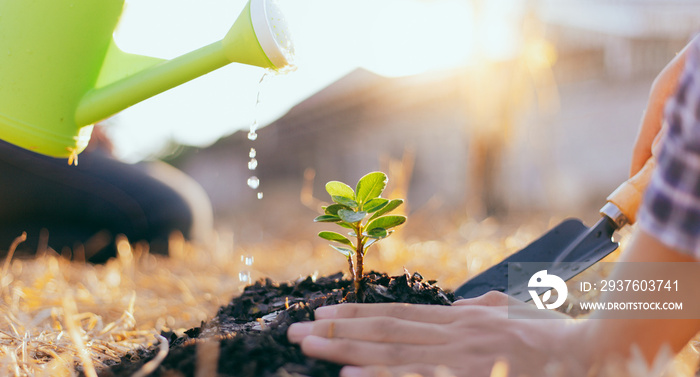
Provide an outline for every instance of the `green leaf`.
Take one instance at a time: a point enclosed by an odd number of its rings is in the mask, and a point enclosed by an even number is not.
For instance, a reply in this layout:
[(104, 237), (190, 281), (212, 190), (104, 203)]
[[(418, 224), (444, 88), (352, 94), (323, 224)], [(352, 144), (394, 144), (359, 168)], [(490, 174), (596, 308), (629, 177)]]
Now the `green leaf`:
[(343, 247), (338, 247), (334, 245), (331, 244), (330, 246), (344, 255), (349, 258), (355, 254), (355, 251), (351, 249)]
[(314, 220), (314, 222), (337, 222), (341, 221), (340, 217), (339, 217), (335, 215), (323, 215), (316, 217)]
[(360, 203), (365, 203), (370, 200), (379, 197), (385, 188), (387, 183), (387, 177), (385, 173), (381, 172), (372, 172), (362, 177), (358, 182), (356, 186), (356, 201)]
[(352, 199), (347, 198), (342, 196), (332, 196), (333, 201), (337, 203), (338, 204), (351, 208), (358, 208), (359, 206), (357, 202)]
[(349, 209), (351, 208), (344, 205), (335, 203), (323, 208), (326, 214), (334, 215), (337, 215), (338, 210), (341, 209)]
[(370, 219), (370, 221), (379, 217), (395, 209), (405, 202), (401, 199), (394, 199), (390, 201), (389, 202), (389, 203), (375, 213), (374, 214)]
[(325, 185), (326, 190), (330, 195), (332, 197), (336, 196), (343, 197), (353, 200), (355, 199), (355, 193), (351, 187), (344, 183), (337, 181), (330, 181)]
[(388, 236), (388, 234), (387, 229), (379, 227), (378, 227), (370, 229), (367, 233), (367, 236), (371, 238), (380, 239), (384, 238)]
[(327, 240), (341, 243), (352, 246), (352, 243), (349, 239), (342, 235), (338, 233), (329, 231), (323, 231), (318, 234), (319, 238), (320, 237)]
[(338, 216), (344, 221), (348, 223), (356, 223), (364, 219), (364, 218), (367, 214), (368, 213), (364, 211), (356, 212), (351, 210), (341, 209), (338, 212)]
[(355, 227), (351, 224), (346, 223), (346, 222), (341, 221), (337, 223), (337, 225), (350, 229), (355, 229)]
[(378, 210), (379, 210), (385, 206), (389, 203), (388, 199), (379, 198), (375, 198), (370, 200), (364, 204), (363, 209), (364, 210), (369, 213), (372, 213)]
[(386, 230), (402, 224), (406, 221), (406, 217), (399, 215), (388, 215), (390, 216), (385, 216), (377, 218), (369, 223), (366, 228), (368, 233), (372, 232), (376, 228), (382, 228)]

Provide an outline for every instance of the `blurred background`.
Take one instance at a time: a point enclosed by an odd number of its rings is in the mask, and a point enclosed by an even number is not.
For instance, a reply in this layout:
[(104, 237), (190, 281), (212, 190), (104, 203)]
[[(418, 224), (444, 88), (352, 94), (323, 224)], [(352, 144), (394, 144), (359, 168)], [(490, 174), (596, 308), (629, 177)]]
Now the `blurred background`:
[[(316, 246), (315, 233), (326, 228), (311, 221), (328, 198), (323, 188), (329, 179), (353, 183), (372, 170), (385, 170), (390, 178), (389, 196), (406, 198), (409, 222), (401, 234), (421, 240), (454, 237), (457, 243), (469, 241), (473, 224), (528, 224), (543, 218), (542, 232), (553, 220), (571, 216), (594, 222), (607, 195), (627, 178), (632, 147), (653, 78), (700, 27), (700, 4), (690, 0), (361, 0), (280, 0), (295, 38), (297, 71), (260, 81), (264, 71), (236, 63), (144, 102), (112, 118), (108, 131), (116, 144), (118, 154), (125, 160), (164, 159), (198, 180), (213, 201), (218, 229), (232, 232), (238, 243), (304, 239)], [(222, 37), (244, 4), (237, 0), (167, 1), (147, 0), (129, 3), (116, 39), (124, 50), (170, 58)], [(257, 168), (249, 170), (249, 149), (256, 148)], [(258, 177), (261, 185), (255, 191), (246, 184), (250, 176)], [(246, 137), (253, 123), (259, 127), (255, 141)]]
[[(163, 160), (184, 171), (202, 185), (213, 204), (216, 226), (209, 245), (190, 244), (178, 233), (170, 238), (168, 259), (150, 252), (149, 245), (117, 237), (117, 257), (100, 266), (72, 260), (44, 248), (32, 259), (7, 259), (0, 270), (0, 303), (7, 325), (0, 326), (0, 374), (29, 375), (70, 375), (78, 360), (89, 371), (86, 348), (97, 367), (153, 340), (160, 331), (182, 331), (207, 321), (246, 285), (261, 278), (284, 281), (345, 271), (348, 262), (316, 235), (321, 230), (336, 230), (334, 224), (312, 222), (329, 198), (323, 185), (336, 179), (352, 185), (366, 173), (382, 169), (390, 178), (384, 197), (407, 199), (400, 210), (409, 217), (407, 223), (367, 253), (365, 268), (395, 275), (416, 270), (448, 291), (531, 242), (568, 216), (592, 226), (608, 194), (627, 178), (633, 144), (652, 80), (700, 28), (700, 1), (681, 0), (278, 0), (294, 36), (297, 70), (283, 75), (267, 75), (259, 68), (238, 64), (230, 65), (133, 106), (108, 120), (105, 131), (114, 143), (117, 157), (125, 161)], [(245, 0), (128, 0), (115, 40), (124, 51), (170, 59), (222, 38), (242, 10)], [(698, 350), (695, 344), (686, 375), (696, 375)], [(627, 228), (615, 236), (623, 248), (631, 232)], [(573, 298), (564, 311), (577, 317)]]

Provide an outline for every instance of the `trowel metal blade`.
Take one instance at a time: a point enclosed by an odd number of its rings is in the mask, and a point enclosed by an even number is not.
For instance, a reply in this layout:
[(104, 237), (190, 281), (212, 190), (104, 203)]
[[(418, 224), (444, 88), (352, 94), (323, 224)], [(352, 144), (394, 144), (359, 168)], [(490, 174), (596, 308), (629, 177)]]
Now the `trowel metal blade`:
[[(604, 216), (597, 224), (590, 228), (586, 227), (579, 219), (567, 219), (524, 248), (466, 282), (455, 291), (455, 296), (465, 298), (473, 298), (493, 290), (500, 291), (522, 301), (530, 301), (530, 297), (528, 283), (532, 273), (531, 269), (510, 268), (511, 275), (509, 280), (509, 265), (517, 267), (519, 263), (528, 262), (535, 262), (544, 269), (548, 269), (548, 273), (557, 275), (563, 279), (568, 280), (580, 273), (616, 249), (619, 244), (612, 241), (612, 236), (617, 227), (613, 222)], [(538, 288), (537, 293), (542, 294), (548, 288)]]

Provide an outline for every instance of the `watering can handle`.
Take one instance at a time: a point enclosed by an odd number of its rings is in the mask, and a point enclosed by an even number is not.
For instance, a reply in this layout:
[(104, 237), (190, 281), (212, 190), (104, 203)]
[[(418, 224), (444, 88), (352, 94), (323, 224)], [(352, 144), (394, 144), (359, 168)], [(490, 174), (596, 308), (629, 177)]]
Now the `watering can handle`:
[[(657, 161), (655, 156), (651, 156), (647, 161), (640, 171), (623, 183), (607, 197), (607, 202), (613, 205), (619, 210), (626, 220), (625, 223), (633, 225), (636, 221), (636, 216), (638, 209), (643, 197), (644, 192), (651, 178), (656, 166)], [(600, 212), (609, 216), (604, 207)]]
[[(223, 39), (173, 59), (165, 60), (126, 53), (120, 50), (112, 40), (95, 88), (87, 92), (81, 99), (75, 113), (76, 123), (82, 126), (95, 123), (141, 101), (231, 63), (236, 62), (277, 70), (290, 64), (284, 54), (291, 54), (293, 50), (287, 36), (286, 25), (280, 16), (269, 18), (264, 11), (279, 11), (267, 0), (249, 0), (229, 31)], [(275, 35), (283, 35), (287, 45), (283, 48), (279, 46), (271, 33), (275, 27)], [(268, 34), (265, 44), (261, 45), (259, 38)]]

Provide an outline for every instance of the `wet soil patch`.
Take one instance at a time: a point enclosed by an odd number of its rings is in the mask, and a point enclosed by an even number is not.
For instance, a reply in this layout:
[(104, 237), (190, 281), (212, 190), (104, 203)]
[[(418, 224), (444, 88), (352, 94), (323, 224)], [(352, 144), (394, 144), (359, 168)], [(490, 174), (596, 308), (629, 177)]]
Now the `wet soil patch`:
[[(376, 303), (383, 302), (397, 302), (423, 304), (450, 305), (455, 298), (452, 294), (441, 289), (432, 281), (425, 281), (419, 273), (394, 276), (373, 272), (362, 278), (362, 288), (359, 295), (354, 294), (351, 281), (343, 279), (341, 273), (315, 279), (311, 277), (288, 283), (277, 283), (268, 279), (247, 287), (242, 294), (220, 309), (214, 318), (198, 327), (188, 330), (182, 337), (172, 333), (161, 333), (170, 342), (168, 355), (149, 376), (194, 376), (199, 367), (212, 370), (215, 362), (217, 376), (319, 376), (337, 376), (342, 366), (304, 356), (299, 347), (287, 341), (286, 332), (291, 323), (314, 320), (313, 310), (321, 306), (350, 302)], [(130, 352), (122, 358), (120, 362), (100, 372), (100, 376), (129, 376), (141, 369), (143, 365), (156, 356), (158, 346)]]

